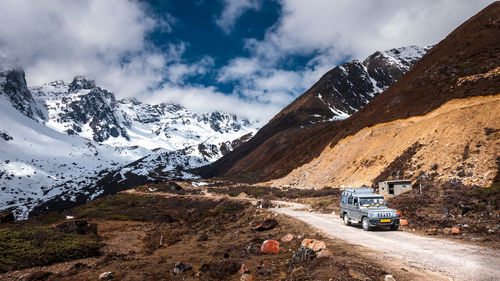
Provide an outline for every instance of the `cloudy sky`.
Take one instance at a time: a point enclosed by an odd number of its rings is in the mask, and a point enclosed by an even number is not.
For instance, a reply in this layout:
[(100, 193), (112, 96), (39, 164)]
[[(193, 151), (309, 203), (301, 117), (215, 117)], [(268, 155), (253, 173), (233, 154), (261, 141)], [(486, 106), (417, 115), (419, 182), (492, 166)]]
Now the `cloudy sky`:
[(396, 0), (184, 0), (43, 0), (1, 0), (0, 5), (0, 52), (17, 58), (17, 63), (25, 69), (27, 81), (30, 86), (57, 80), (70, 80), (77, 74), (82, 74), (115, 93), (118, 98), (136, 97), (141, 100), (155, 103), (175, 102), (197, 111), (222, 110), (264, 120), (270, 118), (318, 80), (323, 74), (334, 66), (355, 58), (362, 59), (375, 51), (410, 45), (428, 45), (437, 43), (456, 27), (493, 1), (479, 0), (422, 0), (418, 1)]

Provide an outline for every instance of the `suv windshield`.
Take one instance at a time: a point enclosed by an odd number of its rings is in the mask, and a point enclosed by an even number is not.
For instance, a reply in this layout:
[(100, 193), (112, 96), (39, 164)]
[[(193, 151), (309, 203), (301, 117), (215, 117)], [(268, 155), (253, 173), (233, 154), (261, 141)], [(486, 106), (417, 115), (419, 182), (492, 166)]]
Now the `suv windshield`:
[(386, 204), (384, 198), (382, 197), (374, 197), (372, 198), (360, 198), (360, 206), (364, 207), (377, 206), (381, 206)]

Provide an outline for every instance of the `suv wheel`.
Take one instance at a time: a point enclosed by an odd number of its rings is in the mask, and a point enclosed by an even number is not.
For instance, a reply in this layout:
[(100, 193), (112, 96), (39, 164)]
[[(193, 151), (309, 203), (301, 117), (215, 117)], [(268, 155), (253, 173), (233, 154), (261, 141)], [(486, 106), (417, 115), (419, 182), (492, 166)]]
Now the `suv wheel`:
[(347, 213), (344, 213), (343, 220), (345, 225), (349, 225), (351, 224), (349, 220), (348, 215)]
[(370, 229), (369, 222), (367, 217), (364, 217), (362, 220), (362, 226), (364, 231), (369, 231)]
[(390, 230), (396, 231), (397, 229), (398, 231), (399, 226), (395, 225), (392, 225), (390, 228)]

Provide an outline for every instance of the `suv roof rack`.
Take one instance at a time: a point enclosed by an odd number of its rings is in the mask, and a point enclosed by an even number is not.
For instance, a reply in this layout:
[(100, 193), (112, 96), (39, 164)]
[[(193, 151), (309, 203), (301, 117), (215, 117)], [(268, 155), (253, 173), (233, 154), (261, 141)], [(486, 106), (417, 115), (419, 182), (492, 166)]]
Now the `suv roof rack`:
[(347, 192), (358, 193), (373, 193), (376, 191), (372, 188), (366, 187), (362, 187), (360, 188), (346, 188), (343, 190)]

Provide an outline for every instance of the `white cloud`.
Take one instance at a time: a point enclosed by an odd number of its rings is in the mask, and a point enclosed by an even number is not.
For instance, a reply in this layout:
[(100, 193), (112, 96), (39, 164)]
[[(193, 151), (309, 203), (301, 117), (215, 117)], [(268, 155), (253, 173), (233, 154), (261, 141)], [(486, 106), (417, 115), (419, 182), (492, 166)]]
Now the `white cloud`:
[(256, 10), (260, 9), (261, 4), (261, 0), (223, 0), (224, 8), (219, 18), (216, 19), (216, 23), (225, 33), (230, 33), (236, 22), (240, 16), (244, 14), (247, 10), (252, 9)]
[(153, 93), (145, 100), (152, 103), (178, 103), (193, 111), (204, 112), (210, 112), (216, 110), (235, 114), (255, 120), (267, 121), (277, 112), (281, 109), (280, 105), (263, 103), (259, 101), (253, 101), (246, 99), (239, 98), (238, 96), (225, 94), (218, 91), (214, 87), (180, 86), (171, 84), (167, 84)]
[[(311, 86), (326, 72), (348, 58), (363, 59), (375, 51), (411, 45), (425, 46), (435, 44), (466, 20), (493, 1), (483, 0), (472, 1), (464, 0), (432, 0), (410, 1), (393, 0), (367, 1), (335, 0), (280, 0), (282, 7), (281, 15), (276, 24), (267, 30), (265, 37), (261, 41), (251, 37), (245, 41), (245, 46), (251, 56), (234, 58), (224, 67), (220, 69), (218, 78), (220, 82), (233, 82), (239, 85), (234, 91), (238, 93), (256, 100), (284, 106)], [(282, 60), (295, 55), (315, 55), (301, 71), (284, 71), (279, 65)]]

